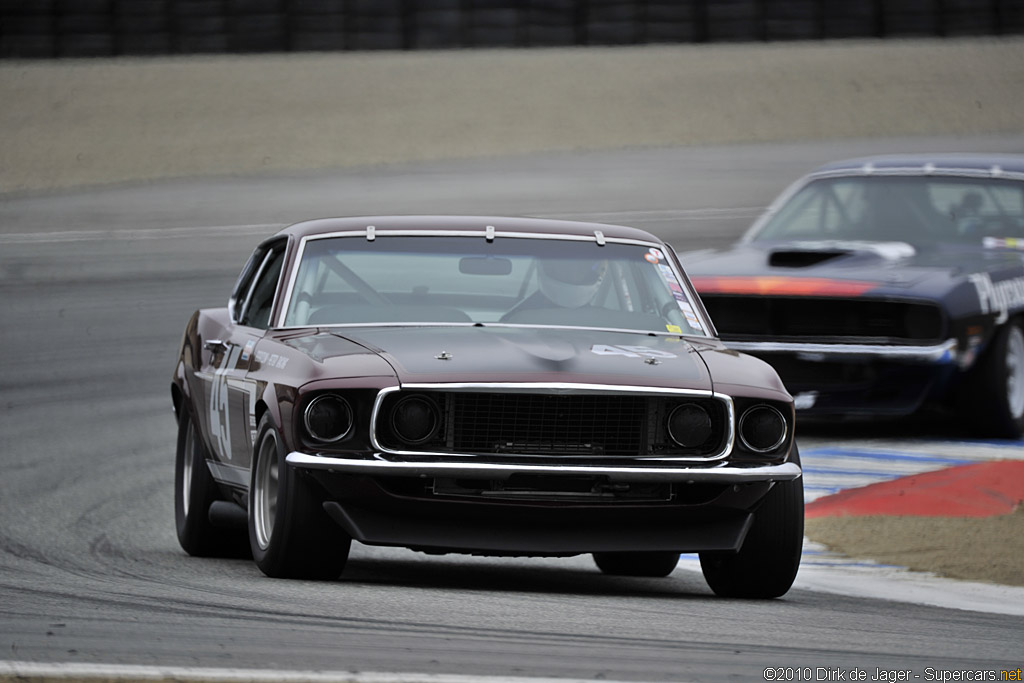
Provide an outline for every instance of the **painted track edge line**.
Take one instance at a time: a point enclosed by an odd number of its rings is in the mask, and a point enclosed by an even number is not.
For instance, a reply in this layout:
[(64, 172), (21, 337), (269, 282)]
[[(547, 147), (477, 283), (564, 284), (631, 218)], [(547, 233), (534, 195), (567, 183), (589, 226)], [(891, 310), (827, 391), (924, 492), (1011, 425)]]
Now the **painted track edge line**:
[[(280, 671), (265, 669), (232, 669), (224, 668), (75, 663), (48, 663), (0, 660), (0, 682), (24, 681), (28, 678), (35, 683), (64, 682), (72, 681), (104, 683), (114, 682), (127, 683), (159, 681), (186, 683), (271, 683), (276, 682), (289, 683), (535, 683), (592, 683), (592, 679), (580, 679), (541, 677), (499, 676), (387, 672), (304, 671)], [(607, 683), (617, 683), (611, 680), (602, 679)]]
[(120, 239), (173, 239), (196, 236), (229, 236), (241, 234), (260, 234), (265, 232), (271, 234), (287, 226), (285, 223), (245, 223), (233, 225), (161, 227), (147, 228), (123, 228), (91, 230), (42, 231), (0, 234), (0, 245), (42, 244)]

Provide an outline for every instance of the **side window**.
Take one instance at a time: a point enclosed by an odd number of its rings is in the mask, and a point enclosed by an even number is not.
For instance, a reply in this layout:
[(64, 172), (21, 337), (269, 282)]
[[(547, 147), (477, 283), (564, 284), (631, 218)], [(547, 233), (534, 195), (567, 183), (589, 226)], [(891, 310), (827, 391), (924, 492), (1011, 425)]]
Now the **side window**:
[(265, 330), (269, 325), (272, 307), (284, 259), (284, 244), (277, 245), (267, 252), (256, 273), (253, 284), (244, 303), (239, 321), (241, 324)]
[(241, 318), (242, 310), (246, 303), (248, 294), (251, 289), (253, 281), (266, 256), (266, 249), (259, 247), (249, 258), (238, 277), (229, 302), (229, 307), (232, 320), (236, 322)]

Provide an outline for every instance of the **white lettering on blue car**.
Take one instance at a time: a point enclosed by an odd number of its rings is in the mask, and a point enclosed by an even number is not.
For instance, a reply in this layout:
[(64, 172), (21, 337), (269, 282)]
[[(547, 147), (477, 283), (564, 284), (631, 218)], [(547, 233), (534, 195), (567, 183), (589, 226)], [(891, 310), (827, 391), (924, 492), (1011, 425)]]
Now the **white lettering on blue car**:
[(969, 275), (969, 278), (976, 288), (982, 312), (988, 314), (993, 313), (997, 315), (996, 324), (1002, 324), (1007, 320), (1011, 309), (1024, 307), (1024, 277), (1013, 278), (994, 283), (988, 273), (977, 273)]

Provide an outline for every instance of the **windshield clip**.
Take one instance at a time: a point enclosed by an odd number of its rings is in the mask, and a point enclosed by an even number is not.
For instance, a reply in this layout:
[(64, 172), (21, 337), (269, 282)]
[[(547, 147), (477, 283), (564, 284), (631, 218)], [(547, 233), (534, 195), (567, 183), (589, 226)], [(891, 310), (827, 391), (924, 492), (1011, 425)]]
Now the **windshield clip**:
[(493, 242), (495, 235), (495, 226), (491, 225), (487, 225), (485, 235), (487, 242)]
[(595, 238), (597, 245), (602, 247), (606, 245), (605, 238), (603, 232), (599, 230), (594, 231)]
[(375, 226), (369, 225), (366, 229), (366, 239), (371, 242), (375, 240)]

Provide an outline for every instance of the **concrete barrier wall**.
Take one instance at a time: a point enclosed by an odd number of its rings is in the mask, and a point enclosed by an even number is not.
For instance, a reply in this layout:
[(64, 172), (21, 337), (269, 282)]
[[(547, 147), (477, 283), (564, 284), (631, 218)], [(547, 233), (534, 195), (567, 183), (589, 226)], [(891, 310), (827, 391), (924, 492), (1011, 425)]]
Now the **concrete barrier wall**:
[(514, 47), (793, 40), (863, 37), (996, 35), (1024, 33), (1024, 0), (0, 0), (0, 58), (32, 58), (308, 51), (441, 49), (471, 47)]

